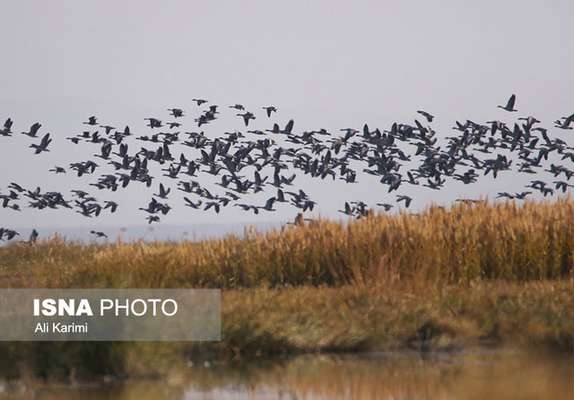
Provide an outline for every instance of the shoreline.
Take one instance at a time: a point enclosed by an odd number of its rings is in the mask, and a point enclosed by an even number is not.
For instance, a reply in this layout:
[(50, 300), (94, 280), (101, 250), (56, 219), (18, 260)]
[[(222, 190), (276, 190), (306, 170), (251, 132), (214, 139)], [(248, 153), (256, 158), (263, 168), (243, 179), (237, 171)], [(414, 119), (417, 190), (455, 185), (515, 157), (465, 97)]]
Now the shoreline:
[[(424, 290), (411, 287), (398, 287), (393, 290), (376, 287), (299, 287), (283, 289), (261, 288), (223, 291), (222, 301), (223, 341), (190, 343), (164, 342), (0, 342), (0, 353), (4, 354), (0, 369), (0, 376), (5, 377), (21, 375), (55, 381), (67, 381), (71, 378), (88, 381), (105, 377), (164, 376), (175, 367), (192, 362), (246, 362), (309, 354), (350, 354), (361, 355), (385, 351), (414, 352), (422, 354), (463, 352), (478, 349), (503, 349), (509, 346), (539, 353), (574, 355), (574, 297), (570, 294), (574, 289), (574, 281), (562, 281), (526, 283), (491, 282), (466, 287), (454, 286)], [(14, 371), (14, 365), (18, 365), (20, 370)]]
[(213, 343), (48, 342), (44, 343), (0, 343), (0, 376), (21, 374), (58, 380), (109, 375), (128, 376), (164, 373), (176, 364), (196, 360), (265, 358), (285, 354), (343, 351), (377, 351), (404, 347), (421, 351), (463, 348), (477, 344), (510, 344), (535, 350), (574, 354), (574, 201), (566, 199), (553, 202), (460, 204), (448, 209), (429, 207), (423, 214), (375, 215), (345, 224), (320, 220), (308, 224), (242, 237), (231, 235), (221, 239), (196, 242), (123, 243), (82, 245), (56, 238), (31, 245), (15, 243), (0, 248), (0, 288), (218, 288), (222, 290), (222, 342)]

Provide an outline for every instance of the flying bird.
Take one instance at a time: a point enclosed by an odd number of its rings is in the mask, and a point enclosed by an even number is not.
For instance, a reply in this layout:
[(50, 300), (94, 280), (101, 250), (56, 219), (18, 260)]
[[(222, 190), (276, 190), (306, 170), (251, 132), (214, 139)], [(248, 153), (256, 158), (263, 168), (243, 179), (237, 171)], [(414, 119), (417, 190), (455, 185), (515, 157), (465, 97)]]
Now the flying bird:
[(35, 154), (39, 154), (43, 152), (47, 152), (49, 151), (48, 147), (52, 140), (49, 133), (42, 137), (41, 142), (38, 144), (32, 144), (28, 147), (35, 149), (34, 155)]
[(508, 100), (506, 105), (504, 106), (498, 105), (497, 107), (509, 112), (513, 112), (517, 111), (514, 107), (516, 99), (516, 98), (515, 94), (512, 94)]
[(267, 117), (269, 117), (270, 118), (272, 113), (275, 112), (277, 112), (277, 108), (274, 106), (266, 106), (261, 108), (266, 111)]

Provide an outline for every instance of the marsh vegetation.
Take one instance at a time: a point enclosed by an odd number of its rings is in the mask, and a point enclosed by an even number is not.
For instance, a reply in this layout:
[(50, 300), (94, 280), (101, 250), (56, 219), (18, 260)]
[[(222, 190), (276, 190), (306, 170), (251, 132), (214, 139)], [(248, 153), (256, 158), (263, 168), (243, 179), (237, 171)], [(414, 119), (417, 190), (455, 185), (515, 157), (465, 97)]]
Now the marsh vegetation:
[(570, 353), (574, 350), (574, 283), (572, 276), (574, 244), (574, 201), (565, 199), (552, 203), (484, 203), (456, 205), (449, 210), (434, 206), (419, 214), (375, 215), (345, 224), (321, 220), (260, 234), (253, 232), (202, 242), (117, 242), (101, 245), (69, 242), (57, 237), (31, 245), (16, 243), (0, 248), (0, 282), (3, 287), (108, 287), (135, 288), (206, 287), (223, 289), (222, 305), (223, 341), (215, 343), (10, 343), (0, 344), (2, 373), (8, 377), (29, 376), (47, 380), (89, 379), (96, 377), (162, 376), (193, 360), (249, 360), (304, 353), (385, 351), (407, 349), (423, 352), (508, 345)]

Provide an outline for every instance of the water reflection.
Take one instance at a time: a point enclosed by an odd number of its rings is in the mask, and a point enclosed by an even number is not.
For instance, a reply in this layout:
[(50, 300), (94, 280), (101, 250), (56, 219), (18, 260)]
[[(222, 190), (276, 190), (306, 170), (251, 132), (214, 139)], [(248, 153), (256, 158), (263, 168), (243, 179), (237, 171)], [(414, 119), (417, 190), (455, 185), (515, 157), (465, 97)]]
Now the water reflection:
[(119, 384), (88, 387), (37, 388), (33, 389), (11, 383), (0, 387), (5, 393), (0, 398), (57, 400), (149, 400), (276, 399), (464, 399), (472, 400), (533, 399), (574, 399), (574, 358), (527, 355), (523, 353), (497, 351), (450, 354), (425, 355), (406, 353), (381, 353), (357, 356), (349, 355), (311, 355), (276, 361), (263, 361), (232, 365), (206, 364), (193, 365), (184, 371), (179, 371), (160, 381), (130, 381)]

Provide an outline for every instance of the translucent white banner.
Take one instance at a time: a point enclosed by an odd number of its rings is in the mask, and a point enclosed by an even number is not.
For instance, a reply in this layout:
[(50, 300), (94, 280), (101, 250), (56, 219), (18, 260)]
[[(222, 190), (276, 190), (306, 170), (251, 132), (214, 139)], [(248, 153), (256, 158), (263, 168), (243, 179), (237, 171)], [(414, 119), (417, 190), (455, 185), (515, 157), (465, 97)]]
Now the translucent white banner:
[(0, 341), (216, 341), (221, 339), (220, 290), (214, 289), (0, 289)]

